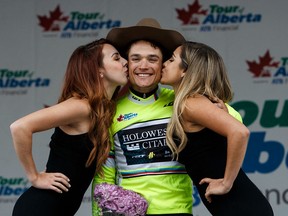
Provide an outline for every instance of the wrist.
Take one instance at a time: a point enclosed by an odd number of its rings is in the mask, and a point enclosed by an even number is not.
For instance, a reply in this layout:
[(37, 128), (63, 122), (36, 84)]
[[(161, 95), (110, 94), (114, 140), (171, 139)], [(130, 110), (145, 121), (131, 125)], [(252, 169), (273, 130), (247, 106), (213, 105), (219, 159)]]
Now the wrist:
[(36, 182), (37, 176), (36, 172), (35, 174), (27, 174), (27, 179), (28, 177), (29, 182), (33, 183), (35, 180)]
[(229, 192), (231, 189), (233, 185), (233, 182), (228, 181), (224, 179), (223, 178), (222, 184), (226, 191)]

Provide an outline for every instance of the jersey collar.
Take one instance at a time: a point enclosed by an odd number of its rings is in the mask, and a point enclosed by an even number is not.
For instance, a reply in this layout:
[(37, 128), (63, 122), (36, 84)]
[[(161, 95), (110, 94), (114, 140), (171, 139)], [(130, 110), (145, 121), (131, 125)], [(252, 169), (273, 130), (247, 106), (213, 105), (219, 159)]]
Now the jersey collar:
[(140, 97), (136, 95), (132, 92), (131, 91), (130, 89), (128, 95), (129, 96), (127, 96), (129, 100), (135, 103), (142, 104), (151, 104), (158, 100), (160, 93), (161, 91), (159, 86), (157, 90), (154, 94), (153, 94), (150, 96), (146, 98), (145, 99)]

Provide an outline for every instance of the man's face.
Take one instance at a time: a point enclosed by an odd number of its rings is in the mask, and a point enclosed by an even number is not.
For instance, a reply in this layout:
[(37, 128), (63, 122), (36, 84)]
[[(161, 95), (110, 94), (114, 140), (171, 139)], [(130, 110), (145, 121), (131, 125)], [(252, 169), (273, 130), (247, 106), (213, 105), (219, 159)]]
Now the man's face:
[(129, 78), (132, 88), (137, 91), (142, 93), (146, 93), (151, 91), (156, 88), (159, 82), (161, 77), (162, 63), (163, 57), (161, 51), (158, 47), (154, 47), (150, 42), (144, 41), (138, 41), (133, 43), (130, 48), (128, 52), (128, 60)]

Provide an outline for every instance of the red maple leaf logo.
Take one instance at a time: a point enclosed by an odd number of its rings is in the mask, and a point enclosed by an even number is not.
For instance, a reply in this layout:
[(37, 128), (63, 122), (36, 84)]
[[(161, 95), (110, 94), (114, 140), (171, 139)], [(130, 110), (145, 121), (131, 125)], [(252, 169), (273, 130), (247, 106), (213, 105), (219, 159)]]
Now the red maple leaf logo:
[(177, 9), (176, 7), (177, 14), (178, 14), (177, 18), (181, 20), (183, 25), (192, 24), (199, 24), (199, 21), (197, 17), (194, 16), (197, 15), (207, 15), (207, 11), (209, 10), (204, 10), (200, 8), (203, 7), (199, 4), (198, 0), (197, 0), (192, 4), (188, 4), (188, 11), (187, 11), (184, 9)]
[(69, 17), (67, 16), (63, 16), (62, 17), (63, 13), (60, 9), (60, 8), (59, 4), (54, 10), (55, 11), (50, 11), (49, 14), (51, 16), (45, 16), (47, 15), (41, 16), (39, 15), (37, 16), (39, 20), (39, 25), (43, 28), (45, 32), (50, 31), (59, 31), (60, 29), (59, 23), (58, 24), (54, 22), (66, 22), (67, 22)]
[(118, 123), (119, 122), (123, 121), (124, 117), (121, 113), (120, 115), (117, 119)]
[(277, 68), (279, 66), (279, 62), (272, 62), (273, 58), (270, 55), (270, 53), (268, 49), (267, 51), (262, 58), (260, 55), (259, 59), (259, 63), (258, 63), (255, 61), (248, 61), (247, 59), (246, 63), (248, 64), (249, 68), (248, 70), (255, 76), (253, 77), (270, 77), (271, 75), (269, 70), (265, 70), (265, 67), (273, 67)]

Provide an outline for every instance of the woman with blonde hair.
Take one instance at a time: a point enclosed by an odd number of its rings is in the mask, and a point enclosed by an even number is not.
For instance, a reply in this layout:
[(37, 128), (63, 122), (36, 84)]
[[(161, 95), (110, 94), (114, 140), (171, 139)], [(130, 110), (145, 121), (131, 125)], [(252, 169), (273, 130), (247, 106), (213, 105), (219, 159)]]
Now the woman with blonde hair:
[[(197, 189), (204, 204), (209, 211), (214, 216), (273, 216), (273, 211), (269, 203), (261, 192), (247, 176), (241, 168), (244, 158), (248, 142), (249, 134), (249, 130), (242, 122), (241, 116), (231, 107), (227, 103), (232, 100), (233, 94), (224, 63), (220, 55), (212, 48), (202, 43), (186, 42), (175, 50), (171, 58), (165, 62), (162, 71), (161, 83), (172, 86), (175, 92), (175, 99), (173, 107), (173, 114), (167, 129), (167, 145), (171, 148), (174, 158), (184, 165), (188, 173)], [(217, 108), (213, 103), (217, 98), (226, 103), (229, 113), (222, 109)]]

